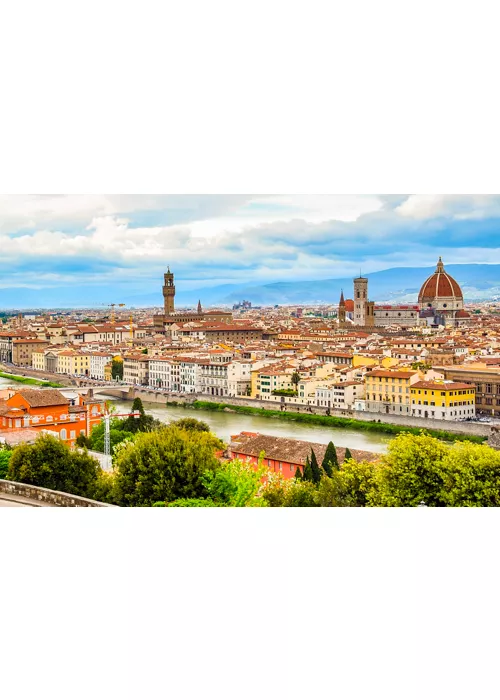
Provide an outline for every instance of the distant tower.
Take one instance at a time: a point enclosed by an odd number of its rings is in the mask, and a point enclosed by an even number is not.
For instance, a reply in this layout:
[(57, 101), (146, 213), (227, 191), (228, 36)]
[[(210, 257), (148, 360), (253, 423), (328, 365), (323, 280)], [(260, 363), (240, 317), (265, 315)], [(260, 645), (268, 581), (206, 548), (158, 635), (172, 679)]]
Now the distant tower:
[(172, 315), (175, 310), (175, 294), (174, 275), (170, 272), (170, 268), (168, 268), (168, 272), (164, 274), (164, 279), (165, 283), (163, 287), (164, 307), (166, 317), (167, 316)]
[(365, 326), (366, 324), (367, 307), (368, 295), (368, 279), (360, 276), (360, 277), (354, 279), (354, 325)]
[(339, 323), (344, 324), (346, 321), (346, 306), (344, 297), (343, 290), (341, 290), (341, 295), (339, 305), (338, 313), (338, 317)]
[(201, 300), (199, 300), (197, 310), (197, 312), (200, 316), (203, 312), (201, 302)]

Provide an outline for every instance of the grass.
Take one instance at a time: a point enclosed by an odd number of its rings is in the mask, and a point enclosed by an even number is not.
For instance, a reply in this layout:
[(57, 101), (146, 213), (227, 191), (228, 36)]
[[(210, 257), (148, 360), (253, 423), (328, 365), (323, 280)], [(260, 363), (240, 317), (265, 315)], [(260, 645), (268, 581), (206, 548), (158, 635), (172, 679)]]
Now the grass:
[(28, 385), (41, 387), (46, 388), (60, 388), (64, 385), (58, 383), (34, 379), (0, 372), (0, 377), (23, 384)]
[[(402, 433), (421, 434), (422, 428), (404, 426), (381, 422), (368, 422), (349, 418), (301, 413), (291, 413), (229, 404), (195, 401), (191, 406), (197, 410), (222, 411), (227, 408), (236, 413), (272, 418), (300, 423), (305, 423), (328, 426), (326, 427), (357, 430), (395, 435)], [(468, 441), (480, 444), (487, 440), (486, 436), (456, 434), (449, 431), (438, 429), (425, 429), (426, 433), (439, 439), (452, 442), (457, 441)]]

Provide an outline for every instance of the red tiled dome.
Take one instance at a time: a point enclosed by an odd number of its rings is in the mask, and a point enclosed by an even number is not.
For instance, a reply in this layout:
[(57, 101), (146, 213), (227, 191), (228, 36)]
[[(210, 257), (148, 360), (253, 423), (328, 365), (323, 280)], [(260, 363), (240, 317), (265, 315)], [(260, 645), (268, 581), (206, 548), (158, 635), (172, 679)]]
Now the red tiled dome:
[(422, 287), (419, 296), (419, 304), (433, 301), (437, 298), (444, 298), (455, 297), (456, 299), (463, 300), (463, 295), (460, 287), (456, 281), (444, 270), (444, 266), (440, 257), (436, 270), (426, 281)]
[(470, 313), (462, 309), (462, 310), (457, 311), (456, 315), (454, 316), (457, 318), (470, 318)]
[(345, 304), (346, 312), (351, 313), (355, 312), (354, 311), (354, 301), (351, 299), (347, 299), (346, 301), (345, 299)]

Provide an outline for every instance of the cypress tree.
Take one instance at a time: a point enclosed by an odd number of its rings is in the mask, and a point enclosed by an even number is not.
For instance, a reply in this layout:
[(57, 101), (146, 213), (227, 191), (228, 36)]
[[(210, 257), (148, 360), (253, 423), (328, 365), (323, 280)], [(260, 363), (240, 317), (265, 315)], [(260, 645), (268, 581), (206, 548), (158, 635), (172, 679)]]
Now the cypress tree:
[(304, 469), (303, 476), (303, 481), (315, 482), (314, 481), (314, 476), (311, 468), (311, 464), (309, 458), (310, 457), (307, 457)]
[(339, 467), (336, 449), (333, 443), (334, 442), (330, 442), (327, 447), (324, 458), (322, 463), (322, 467), (325, 472), (329, 477), (333, 476), (333, 470)]
[(295, 477), (293, 477), (297, 480), (302, 480), (302, 472), (299, 465), (298, 465), (295, 473)]
[(346, 461), (350, 459), (352, 459), (352, 455), (350, 449), (348, 448), (346, 448), (345, 457), (344, 456), (344, 461)]
[(319, 484), (321, 477), (321, 473), (314, 450), (311, 450), (311, 468), (313, 476), (313, 481), (315, 484)]

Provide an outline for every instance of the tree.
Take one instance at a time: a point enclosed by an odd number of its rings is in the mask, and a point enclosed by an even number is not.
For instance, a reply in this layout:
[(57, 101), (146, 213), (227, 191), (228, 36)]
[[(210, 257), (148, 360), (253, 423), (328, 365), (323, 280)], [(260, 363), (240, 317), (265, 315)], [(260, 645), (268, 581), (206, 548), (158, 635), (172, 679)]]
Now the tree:
[(302, 472), (300, 466), (297, 466), (296, 471), (294, 477), (297, 480), (302, 480), (303, 477)]
[(322, 464), (322, 467), (327, 476), (332, 477), (334, 469), (338, 469), (338, 461), (337, 452), (333, 442), (330, 442), (327, 447)]
[(215, 470), (209, 470), (202, 476), (202, 482), (207, 489), (209, 501), (227, 507), (244, 507), (267, 506), (266, 502), (259, 493), (262, 489), (262, 478), (265, 472), (263, 467), (255, 468), (251, 465), (238, 460), (234, 460), (220, 464)]
[(134, 442), (124, 444), (115, 457), (116, 487), (116, 497), (118, 505), (127, 506), (150, 506), (156, 502), (163, 501), (169, 503), (182, 498), (207, 498), (209, 495), (204, 478), (207, 472), (214, 471), (220, 466), (214, 452), (220, 445), (219, 439), (209, 433), (182, 430), (174, 426), (166, 426), (154, 432), (137, 434)]
[(135, 413), (139, 416), (130, 416), (122, 422), (122, 430), (131, 433), (145, 432), (155, 430), (163, 426), (162, 422), (146, 413), (141, 398), (136, 398), (133, 403), (131, 413)]
[(291, 378), (291, 383), (295, 386), (295, 390), (297, 390), (298, 385), (301, 380), (301, 379), (300, 375), (298, 371), (294, 371)]
[(321, 477), (321, 471), (318, 464), (316, 456), (313, 449), (311, 449), (311, 469), (313, 477), (313, 483), (319, 484)]
[(12, 451), (4, 448), (0, 450), (0, 479), (5, 479), (7, 475), (9, 466), (10, 459), (12, 455)]
[(76, 446), (79, 447), (83, 448), (92, 449), (92, 442), (90, 438), (88, 437), (83, 433), (82, 433), (77, 437), (76, 442)]
[(15, 448), (11, 457), (7, 476), (9, 480), (41, 487), (90, 498), (94, 498), (97, 479), (102, 471), (97, 461), (85, 452), (71, 452), (68, 446), (53, 436), (40, 434), (33, 445), (23, 444)]
[(351, 452), (349, 448), (346, 448), (345, 452), (344, 461), (347, 461), (352, 459), (352, 456)]
[(314, 481), (314, 474), (312, 470), (310, 462), (309, 457), (307, 457), (303, 473), (303, 481), (307, 481), (313, 483)]
[(478, 445), (468, 442), (455, 444), (444, 457), (441, 462), (441, 474), (443, 479), (442, 500), (448, 507), (500, 507), (500, 452), (484, 445)]
[(451, 449), (442, 442), (422, 432), (420, 435), (405, 433), (399, 435), (389, 443), (388, 453), (381, 458), (381, 467), (377, 474), (377, 487), (374, 491), (371, 500), (373, 504), (378, 506), (401, 507), (417, 506), (423, 502), (430, 506), (441, 506), (445, 505), (443, 498), (443, 472), (440, 464)]
[(112, 359), (111, 375), (114, 380), (118, 379), (123, 381), (124, 367), (123, 359)]
[(370, 505), (370, 499), (376, 483), (377, 464), (367, 462), (357, 462), (353, 460), (348, 460), (343, 463), (340, 469), (334, 471), (332, 477), (323, 476), (317, 491), (317, 504), (322, 507), (364, 507)]
[(211, 432), (208, 424), (202, 421), (193, 418), (187, 417), (188, 418), (183, 418), (169, 424), (171, 426), (177, 426), (178, 428), (190, 431)]
[(309, 482), (290, 480), (290, 486), (286, 493), (283, 505), (285, 507), (316, 507), (317, 505), (316, 498), (317, 490), (314, 484)]

